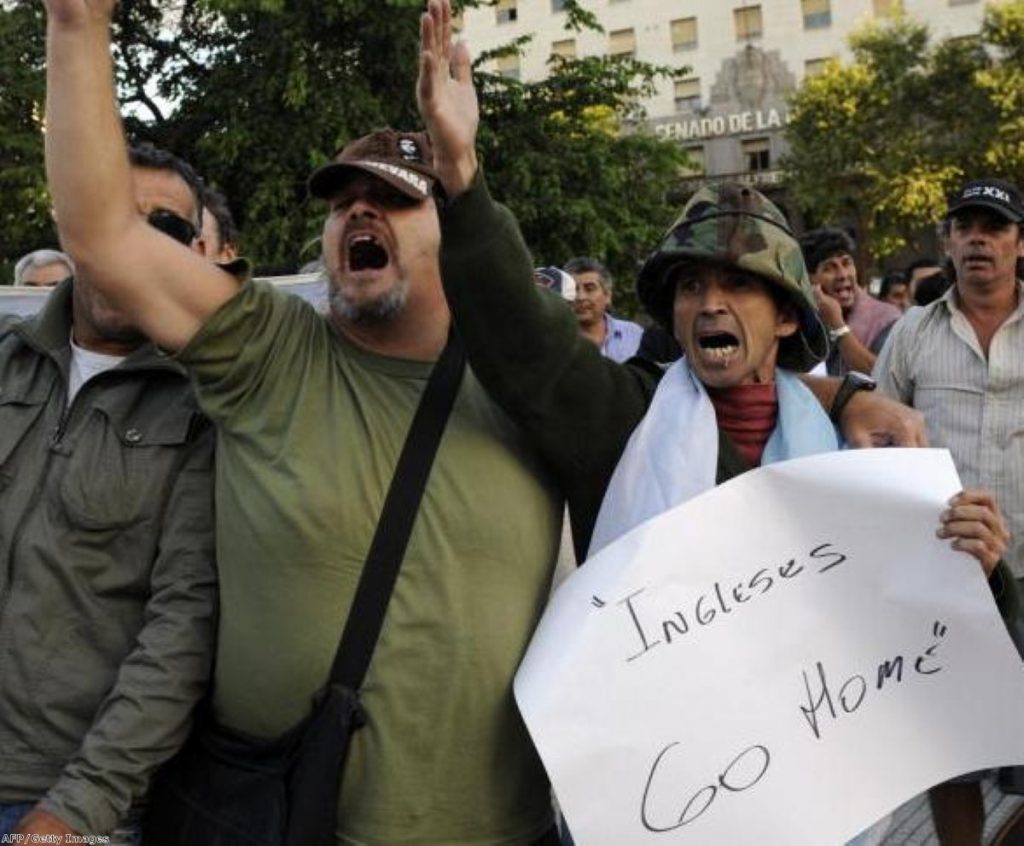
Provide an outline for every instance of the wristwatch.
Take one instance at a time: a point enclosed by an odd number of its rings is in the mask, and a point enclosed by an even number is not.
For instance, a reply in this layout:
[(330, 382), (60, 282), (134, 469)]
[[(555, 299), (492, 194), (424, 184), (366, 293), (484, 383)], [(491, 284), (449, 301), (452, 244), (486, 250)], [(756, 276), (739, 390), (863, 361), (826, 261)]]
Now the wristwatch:
[(834, 398), (829, 414), (829, 418), (835, 425), (839, 425), (841, 415), (847, 404), (855, 393), (862, 390), (873, 391), (877, 386), (876, 381), (866, 374), (856, 371), (850, 371), (845, 376)]
[(834, 329), (828, 329), (828, 335), (831, 343), (836, 343), (843, 337), (851, 333), (851, 330), (849, 326), (844, 324)]

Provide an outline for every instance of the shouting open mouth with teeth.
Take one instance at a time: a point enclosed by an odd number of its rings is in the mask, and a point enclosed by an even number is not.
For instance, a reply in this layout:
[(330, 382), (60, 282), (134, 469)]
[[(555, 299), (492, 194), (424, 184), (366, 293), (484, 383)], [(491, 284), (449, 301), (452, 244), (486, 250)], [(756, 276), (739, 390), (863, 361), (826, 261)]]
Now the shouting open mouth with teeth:
[(333, 269), (329, 295), (332, 312), (344, 320), (354, 322), (377, 322), (389, 319), (400, 310), (405, 301), (408, 286), (395, 260), (396, 256), (387, 233), (364, 225), (351, 226), (341, 237), (339, 260)]
[(374, 234), (363, 231), (349, 235), (346, 241), (346, 267), (351, 272), (357, 272), (369, 270), (379, 270), (387, 267), (390, 262), (389, 252), (386, 247)]
[(698, 336), (698, 346), (704, 358), (714, 364), (725, 365), (739, 351), (740, 341), (735, 335), (729, 332), (713, 332)]
[(708, 387), (722, 388), (773, 381), (780, 339), (796, 333), (798, 326), (794, 311), (771, 292), (770, 282), (745, 271), (709, 265), (691, 269), (685, 266), (678, 276), (673, 309), (674, 334), (684, 350), (688, 364), (696, 377)]

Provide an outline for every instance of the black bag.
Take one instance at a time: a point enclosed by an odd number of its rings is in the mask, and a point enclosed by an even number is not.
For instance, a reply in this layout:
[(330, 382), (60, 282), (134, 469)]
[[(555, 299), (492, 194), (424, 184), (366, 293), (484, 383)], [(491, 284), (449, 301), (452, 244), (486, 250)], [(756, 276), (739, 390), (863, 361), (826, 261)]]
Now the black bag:
[(311, 714), (284, 734), (268, 740), (217, 726), (208, 707), (198, 718), (190, 738), (178, 755), (161, 770), (153, 784), (143, 822), (143, 846), (334, 846), (337, 804), (348, 739), (365, 722), (357, 693), (369, 665), (432, 463), (460, 384), (466, 358), (454, 333), (431, 375), (404, 443), (326, 685), (316, 694)]

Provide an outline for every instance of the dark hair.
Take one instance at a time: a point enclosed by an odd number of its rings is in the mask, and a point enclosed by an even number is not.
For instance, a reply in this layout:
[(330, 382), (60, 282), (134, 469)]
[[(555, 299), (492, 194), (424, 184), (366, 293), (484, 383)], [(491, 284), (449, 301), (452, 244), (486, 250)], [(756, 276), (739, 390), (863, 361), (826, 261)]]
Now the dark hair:
[(915, 305), (924, 306), (940, 298), (949, 288), (952, 284), (951, 278), (941, 270), (936, 270), (936, 272), (919, 280), (915, 286), (913, 296)]
[(227, 202), (225, 195), (210, 186), (203, 184), (201, 191), (202, 207), (210, 212), (215, 221), (220, 248), (228, 244), (237, 246), (239, 238), (239, 231)]
[(593, 257), (585, 256), (577, 256), (569, 259), (564, 265), (562, 269), (574, 276), (579, 273), (594, 272), (600, 277), (602, 287), (607, 291), (611, 290), (613, 286), (613, 279), (607, 267), (599, 260)]
[(846, 231), (833, 227), (822, 227), (810, 231), (802, 235), (799, 240), (800, 246), (808, 272), (813, 275), (822, 262), (835, 256), (845, 253), (853, 256), (855, 252), (855, 244), (852, 238)]
[(203, 202), (203, 182), (193, 168), (186, 162), (168, 151), (156, 147), (147, 141), (130, 145), (128, 152), (130, 164), (135, 167), (157, 170), (170, 171), (181, 177), (189, 187), (194, 199), (196, 210), (195, 221), (197, 228), (201, 230)]
[(908, 278), (902, 271), (891, 271), (883, 275), (880, 286), (878, 297), (883, 300), (887, 297), (893, 287), (900, 285), (908, 285)]
[(907, 279), (911, 279), (915, 271), (921, 268), (933, 267), (936, 268), (942, 268), (942, 262), (938, 259), (931, 256), (923, 256), (916, 259), (907, 266), (904, 272)]

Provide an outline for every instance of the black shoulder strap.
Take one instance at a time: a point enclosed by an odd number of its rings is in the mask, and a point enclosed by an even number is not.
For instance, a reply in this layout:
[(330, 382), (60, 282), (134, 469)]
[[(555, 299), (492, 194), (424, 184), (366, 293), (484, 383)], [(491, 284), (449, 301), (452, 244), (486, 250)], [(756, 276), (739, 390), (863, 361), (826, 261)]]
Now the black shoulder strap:
[(339, 682), (356, 691), (361, 685), (381, 630), (386, 611), (438, 446), (459, 389), (465, 365), (464, 349), (453, 329), (445, 349), (434, 367), (414, 416), (393, 476), (332, 666), (330, 681)]

